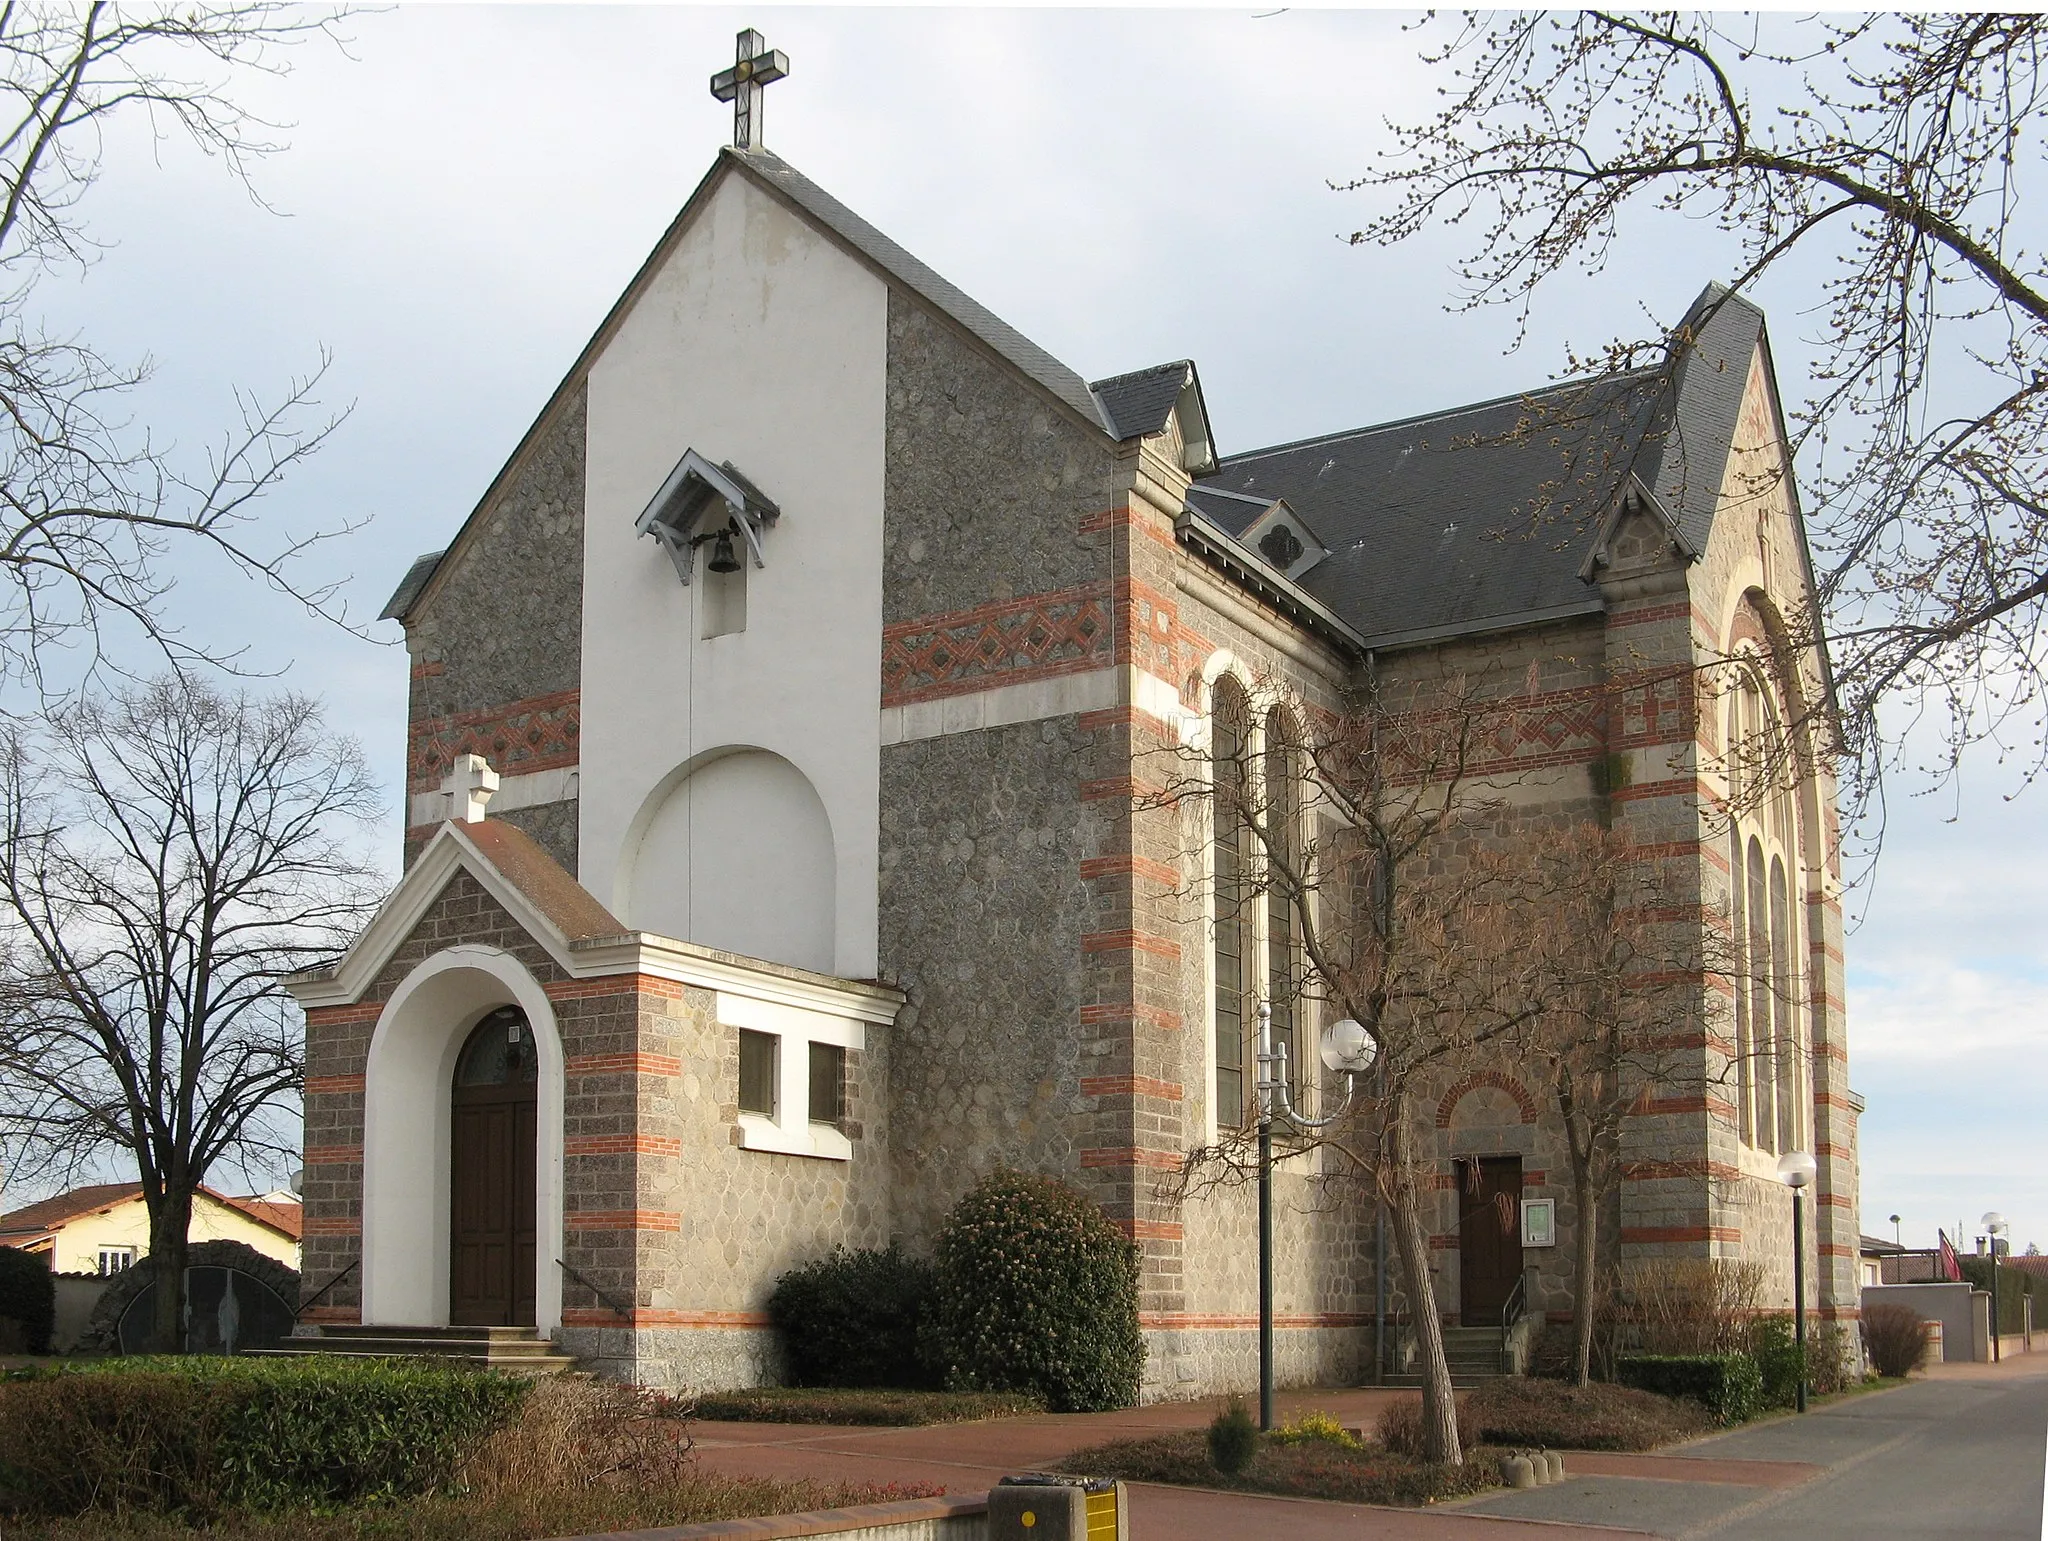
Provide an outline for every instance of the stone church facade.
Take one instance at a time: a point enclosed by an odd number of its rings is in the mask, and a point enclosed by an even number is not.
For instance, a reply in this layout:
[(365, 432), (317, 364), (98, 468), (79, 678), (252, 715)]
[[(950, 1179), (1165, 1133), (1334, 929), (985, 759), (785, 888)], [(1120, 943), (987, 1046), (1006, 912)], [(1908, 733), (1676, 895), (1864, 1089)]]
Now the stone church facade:
[[(1148, 1399), (1247, 1387), (1255, 1367), (1255, 1239), (1248, 1187), (1172, 1197), (1165, 1179), (1243, 1115), (1253, 1003), (1279, 986), (1287, 940), (1262, 910), (1221, 925), (1206, 817), (1159, 795), (1177, 766), (1203, 763), (1223, 697), (1336, 711), (1358, 671), (1468, 666), (1527, 682), (1526, 731), (1503, 750), (1523, 820), (1599, 819), (1629, 831), (1746, 961), (1700, 983), (1708, 1077), (1639, 1111), (1608, 1226), (1623, 1255), (1761, 1258), (1789, 1300), (1790, 1198), (1770, 1175), (1784, 1148), (1818, 1156), (1811, 1265), (1823, 1314), (1854, 1316), (1856, 1137), (1847, 1074), (1833, 788), (1818, 757), (1779, 795), (1730, 801), (1731, 732), (1797, 736), (1826, 714), (1824, 662), (1798, 646), (1813, 594), (1761, 315), (1709, 291), (1597, 509), (1561, 539), (1501, 540), (1513, 510), (1558, 476), (1522, 398), (1220, 459), (1192, 363), (1087, 383), (766, 151), (725, 150), (447, 549), (415, 563), (386, 612), (404, 625), (411, 668), (406, 875), (342, 963), (293, 983), (307, 1016), (305, 1276), (324, 1322), (531, 1324), (612, 1375), (701, 1389), (774, 1377), (764, 1301), (778, 1274), (837, 1245), (927, 1247), (951, 1202), (998, 1164), (1059, 1174), (1086, 1190), (1139, 1246)], [(1485, 1321), (1458, 1230), (1461, 1162), (1559, 1207), (1559, 1245), (1519, 1251), (1538, 1310), (1567, 1303), (1571, 1226), (1566, 1159), (1536, 1092), (1502, 1066), (1437, 1089), (1439, 1303)], [(1334, 1383), (1370, 1375), (1375, 1301), (1373, 1210), (1330, 1198), (1320, 1153), (1281, 1162), (1277, 1304), (1281, 1379)], [(1706, 660), (1733, 660), (1724, 691), (1691, 684)]]

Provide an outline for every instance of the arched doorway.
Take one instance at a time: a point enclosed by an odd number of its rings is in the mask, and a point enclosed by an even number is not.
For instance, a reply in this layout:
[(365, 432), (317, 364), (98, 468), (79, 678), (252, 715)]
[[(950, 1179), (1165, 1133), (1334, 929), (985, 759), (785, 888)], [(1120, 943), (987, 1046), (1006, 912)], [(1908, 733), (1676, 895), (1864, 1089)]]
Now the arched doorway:
[(531, 1326), (536, 1324), (537, 1242), (536, 1212), (537, 1046), (524, 1011), (509, 1005), (489, 1012), (475, 1025), (458, 1056), (451, 1092), (450, 1323), (458, 1325)]

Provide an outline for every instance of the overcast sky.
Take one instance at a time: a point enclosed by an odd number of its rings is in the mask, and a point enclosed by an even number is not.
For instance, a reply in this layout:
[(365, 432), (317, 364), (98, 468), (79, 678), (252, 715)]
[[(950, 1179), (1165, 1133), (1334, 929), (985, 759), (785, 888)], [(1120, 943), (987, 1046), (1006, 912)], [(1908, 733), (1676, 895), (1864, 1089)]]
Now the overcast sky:
[[(1332, 189), (1387, 146), (1381, 119), (1431, 109), (1437, 88), (1396, 14), (1329, 12), (727, 10), (433, 7), (352, 19), (350, 53), (306, 47), (288, 78), (245, 82), (239, 98), (288, 126), (289, 148), (256, 170), (266, 212), (213, 163), (131, 121), (109, 133), (107, 173), (85, 210), (107, 252), (82, 280), (45, 291), (53, 325), (86, 331), (106, 353), (157, 361), (137, 417), (190, 450), (227, 422), (236, 386), (270, 397), (332, 350), (325, 400), (353, 412), (327, 449), (274, 499), (270, 517), (310, 526), (372, 520), (321, 559), (367, 622), (415, 554), (444, 545), (731, 130), (705, 86), (748, 23), (791, 56), (791, 77), (768, 91), (768, 146), (1089, 378), (1192, 355), (1225, 453), (1515, 391), (1548, 377), (1566, 348), (1674, 321), (1726, 258), (1713, 230), (1678, 222), (1637, 227), (1608, 271), (1545, 291), (1521, 351), (1505, 312), (1448, 313), (1455, 245), (1438, 236), (1386, 251), (1343, 242), (1374, 205)], [(1960, 793), (1894, 798), (1888, 848), (1849, 945), (1852, 1084), (1863, 1093), (1863, 1229), (1919, 1242), (1997, 1206), (2014, 1218), (2016, 1245), (2048, 1240), (2048, 1187), (2037, 1145), (2048, 957), (2041, 938), (2048, 789), (2006, 801), (2015, 779), (1986, 757), (1969, 765)], [(330, 701), (336, 721), (362, 737), (392, 795), (387, 854), (396, 862), (406, 672), (394, 622), (371, 628), (383, 646), (307, 621), (276, 596), (199, 571), (181, 587), (176, 612), (195, 635), (229, 645)], [(1763, 294), (1788, 397), (1800, 395), (1811, 291), (1797, 272)]]

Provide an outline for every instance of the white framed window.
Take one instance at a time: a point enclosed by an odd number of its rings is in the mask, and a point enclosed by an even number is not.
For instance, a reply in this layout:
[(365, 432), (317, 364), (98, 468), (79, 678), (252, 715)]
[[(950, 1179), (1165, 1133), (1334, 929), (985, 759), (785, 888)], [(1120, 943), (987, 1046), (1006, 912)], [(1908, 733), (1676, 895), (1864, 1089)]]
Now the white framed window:
[(864, 1048), (864, 1028), (860, 1021), (720, 990), (716, 1015), (721, 1026), (736, 1033), (739, 1051), (737, 1121), (744, 1149), (843, 1161), (852, 1159), (853, 1145), (845, 1132), (848, 1054)]
[(110, 1276), (131, 1267), (136, 1259), (137, 1249), (133, 1246), (102, 1246), (97, 1249), (97, 1273), (102, 1276)]

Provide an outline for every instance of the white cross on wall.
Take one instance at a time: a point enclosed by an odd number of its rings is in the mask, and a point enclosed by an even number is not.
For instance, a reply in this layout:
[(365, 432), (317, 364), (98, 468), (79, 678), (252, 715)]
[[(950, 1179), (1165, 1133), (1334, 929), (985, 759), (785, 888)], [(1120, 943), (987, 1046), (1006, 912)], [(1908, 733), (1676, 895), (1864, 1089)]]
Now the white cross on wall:
[(465, 754), (456, 758), (440, 789), (448, 797), (448, 819), (458, 822), (471, 823), (484, 821), (486, 805), (500, 785), (500, 777), (490, 766), (486, 758), (475, 754)]
[(735, 64), (711, 77), (710, 90), (716, 99), (734, 103), (733, 147), (743, 149), (763, 148), (763, 96), (765, 86), (786, 76), (789, 68), (787, 56), (779, 50), (767, 50), (763, 36), (751, 28), (738, 33)]

